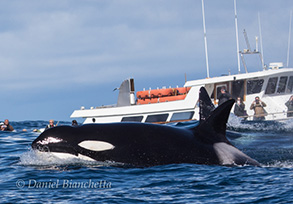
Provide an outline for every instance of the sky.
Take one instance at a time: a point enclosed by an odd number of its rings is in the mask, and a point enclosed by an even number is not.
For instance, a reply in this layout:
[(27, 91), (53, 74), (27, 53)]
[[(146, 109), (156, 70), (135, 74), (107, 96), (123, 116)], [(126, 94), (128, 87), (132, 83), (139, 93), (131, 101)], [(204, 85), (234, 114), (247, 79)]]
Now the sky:
[[(205, 55), (201, 0), (52, 0), (48, 1), (30, 0), (0, 0), (0, 60), (1, 102), (0, 120), (9, 119), (13, 121), (38, 120), (47, 120), (51, 119), (69, 121), (71, 113), (82, 106), (87, 108), (117, 103), (118, 93), (112, 90), (119, 87), (122, 81), (130, 77), (134, 78), (136, 91), (165, 86), (183, 86), (185, 81), (185, 73), (188, 81), (207, 77)], [(255, 49), (255, 36), (260, 36), (260, 26), (262, 35), (263, 53), (265, 64), (272, 62), (283, 62), (286, 67), (289, 35), (290, 13), (293, 9), (293, 0), (237, 0), (237, 9), (239, 40), (240, 51), (247, 48), (242, 31), (246, 30), (251, 47)], [(234, 10), (234, 0), (204, 0), (210, 77), (214, 77), (230, 73), (237, 73), (237, 57)], [(261, 71), (261, 66), (258, 56), (247, 56), (246, 60), (249, 71)], [(289, 66), (293, 67), (293, 38), (290, 44)]]

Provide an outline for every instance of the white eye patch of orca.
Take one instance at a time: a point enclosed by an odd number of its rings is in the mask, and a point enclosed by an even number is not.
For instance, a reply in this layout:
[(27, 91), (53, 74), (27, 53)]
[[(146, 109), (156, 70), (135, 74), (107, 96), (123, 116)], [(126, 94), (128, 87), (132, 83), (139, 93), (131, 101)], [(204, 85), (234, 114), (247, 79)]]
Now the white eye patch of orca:
[(103, 151), (110, 150), (115, 148), (116, 147), (111, 144), (107, 142), (101, 141), (89, 140), (85, 140), (87, 141), (83, 141), (78, 144), (81, 147), (88, 150), (95, 151)]

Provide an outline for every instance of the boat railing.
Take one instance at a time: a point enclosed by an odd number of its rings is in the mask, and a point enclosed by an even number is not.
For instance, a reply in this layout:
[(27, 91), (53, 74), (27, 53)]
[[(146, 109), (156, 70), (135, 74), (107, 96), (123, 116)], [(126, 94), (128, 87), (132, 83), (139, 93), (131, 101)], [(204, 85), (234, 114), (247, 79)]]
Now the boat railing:
[[(273, 120), (277, 120), (277, 117), (279, 115), (287, 116), (287, 113), (292, 113), (293, 116), (293, 111), (284, 111), (282, 112), (277, 112), (269, 113), (261, 114), (253, 115), (239, 116), (240, 118), (244, 118), (249, 119), (255, 117), (271, 116)], [(286, 118), (282, 117), (282, 119), (279, 119), (280, 120), (284, 120), (288, 118), (290, 118), (292, 117), (288, 117)]]
[(110, 108), (117, 107), (117, 105), (115, 104), (111, 104), (113, 105), (104, 105), (93, 108), (90, 109), (97, 109)]

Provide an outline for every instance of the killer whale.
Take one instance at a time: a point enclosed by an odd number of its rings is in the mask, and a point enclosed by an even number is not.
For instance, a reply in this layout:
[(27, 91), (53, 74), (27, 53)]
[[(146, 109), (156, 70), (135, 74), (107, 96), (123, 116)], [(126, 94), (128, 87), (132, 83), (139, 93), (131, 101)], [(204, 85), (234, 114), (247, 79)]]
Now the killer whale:
[(69, 156), (98, 161), (112, 161), (138, 167), (143, 167), (179, 163), (188, 163), (214, 165), (250, 165), (259, 166), (259, 163), (242, 152), (232, 145), (226, 138), (226, 125), (234, 100), (230, 100), (215, 109), (208, 96), (205, 89), (201, 87), (199, 96), (200, 114), (200, 124), (194, 128), (186, 129), (163, 125), (142, 123), (120, 123), (98, 124), (88, 124), (77, 127), (65, 126), (54, 127), (45, 131), (36, 139), (32, 142), (32, 148), (41, 152), (49, 152), (59, 157)]

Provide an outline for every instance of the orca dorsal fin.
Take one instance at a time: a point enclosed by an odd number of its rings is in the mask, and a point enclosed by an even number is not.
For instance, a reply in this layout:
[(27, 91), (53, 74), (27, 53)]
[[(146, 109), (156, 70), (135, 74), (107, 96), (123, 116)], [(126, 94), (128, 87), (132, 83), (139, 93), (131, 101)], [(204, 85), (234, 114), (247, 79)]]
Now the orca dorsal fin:
[(216, 109), (211, 112), (210, 114), (204, 121), (200, 121), (200, 125), (195, 128), (196, 133), (202, 140), (207, 142), (210, 143), (221, 142), (225, 142), (230, 144), (226, 137), (226, 126), (232, 106), (233, 106), (235, 101), (234, 99), (230, 99), (216, 108)]
[(203, 87), (200, 88), (199, 97), (199, 110), (200, 122), (204, 121), (209, 117), (211, 113), (215, 108), (215, 107), (210, 98), (205, 88)]

